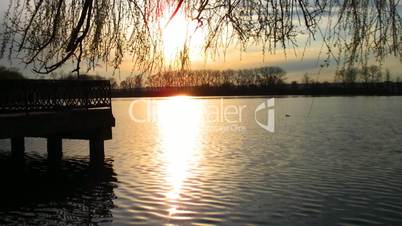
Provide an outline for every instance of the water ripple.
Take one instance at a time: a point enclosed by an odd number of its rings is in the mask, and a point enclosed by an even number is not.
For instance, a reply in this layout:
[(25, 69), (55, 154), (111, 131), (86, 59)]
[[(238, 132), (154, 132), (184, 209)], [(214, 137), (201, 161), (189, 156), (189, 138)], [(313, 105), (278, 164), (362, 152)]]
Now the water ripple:
[[(400, 146), (402, 142), (401, 97), (375, 98), (328, 97), (315, 99), (310, 114), (311, 98), (281, 98), (276, 101), (277, 128), (273, 135), (255, 125), (253, 108), (265, 99), (227, 99), (224, 104), (247, 105), (250, 111), (246, 111), (241, 125), (247, 127), (245, 132), (228, 131), (222, 132), (209, 130), (207, 125), (200, 125), (198, 108), (185, 109), (190, 117), (176, 112), (181, 109), (164, 99), (156, 101), (164, 111), (174, 111), (181, 117), (172, 117), (168, 122), (154, 122), (139, 124), (131, 121), (127, 112), (131, 100), (118, 100), (112, 103), (118, 126), (113, 129), (114, 140), (106, 142), (107, 156), (113, 160), (105, 177), (91, 182), (91, 175), (86, 169), (88, 160), (66, 160), (62, 175), (66, 182), (58, 181), (57, 189), (64, 187), (59, 193), (46, 198), (43, 193), (52, 193), (52, 187), (29, 184), (30, 192), (20, 189), (18, 194), (27, 195), (18, 202), (1, 203), (0, 208), (0, 224), (26, 223), (73, 224), (164, 225), (402, 225), (402, 154)], [(48, 171), (42, 160), (36, 161), (32, 160), (26, 177), (33, 176), (44, 182)], [(217, 99), (196, 99), (189, 102), (193, 106), (210, 106), (220, 103)], [(86, 155), (78, 144), (70, 143), (71, 147), (77, 147), (75, 154)], [(228, 126), (228, 123), (217, 123), (213, 128)], [(43, 194), (32, 200), (28, 198), (30, 194)], [(17, 182), (6, 177), (6, 184), (12, 184)], [(3, 187), (1, 193), (4, 197), (8, 190)], [(278, 117), (287, 113), (293, 117)]]

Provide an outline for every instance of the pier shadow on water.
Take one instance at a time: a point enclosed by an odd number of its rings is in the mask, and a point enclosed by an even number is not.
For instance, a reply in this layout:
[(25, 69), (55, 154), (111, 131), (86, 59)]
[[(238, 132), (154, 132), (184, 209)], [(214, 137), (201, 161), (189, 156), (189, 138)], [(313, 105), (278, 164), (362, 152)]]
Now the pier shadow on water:
[(104, 166), (100, 167), (94, 167), (90, 165), (88, 159), (67, 159), (57, 162), (49, 162), (45, 156), (33, 154), (26, 154), (24, 160), (19, 160), (13, 159), (9, 153), (0, 151), (0, 178), (1, 182), (0, 191), (0, 225), (15, 224), (21, 225), (26, 224), (38, 225), (47, 224), (52, 225), (91, 224), (108, 223), (112, 222), (112, 215), (111, 211), (115, 197), (113, 190), (116, 186), (116, 178), (111, 160), (106, 160)]

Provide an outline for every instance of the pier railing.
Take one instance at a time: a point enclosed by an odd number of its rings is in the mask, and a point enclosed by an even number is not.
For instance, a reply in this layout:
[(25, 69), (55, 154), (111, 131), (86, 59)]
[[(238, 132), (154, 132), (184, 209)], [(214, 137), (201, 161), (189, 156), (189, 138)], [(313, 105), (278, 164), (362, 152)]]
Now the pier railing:
[(2, 80), (0, 83), (0, 113), (19, 113), (61, 111), (67, 111), (81, 109), (95, 109), (102, 108), (111, 109), (111, 89), (110, 82), (105, 80)]

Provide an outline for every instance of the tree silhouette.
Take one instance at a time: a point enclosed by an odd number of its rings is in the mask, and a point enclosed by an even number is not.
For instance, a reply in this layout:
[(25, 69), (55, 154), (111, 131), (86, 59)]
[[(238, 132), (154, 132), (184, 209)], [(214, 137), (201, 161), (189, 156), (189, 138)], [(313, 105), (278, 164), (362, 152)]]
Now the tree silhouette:
[[(264, 53), (282, 49), (286, 52), (288, 48), (298, 47), (298, 37), (305, 34), (311, 39), (321, 39), (323, 44), (322, 52), (326, 54), (325, 62), (335, 59), (339, 66), (350, 67), (356, 64), (365, 65), (371, 56), (382, 60), (390, 54), (402, 58), (402, 21), (397, 9), (398, 1), (394, 0), (233, 0), (216, 1), (212, 0), (62, 0), (13, 0), (5, 14), (0, 57), (19, 58), (26, 64), (31, 65), (36, 73), (51, 73), (68, 62), (76, 65), (75, 71), (79, 72), (84, 62), (89, 70), (101, 63), (109, 65), (116, 69), (120, 67), (125, 57), (131, 57), (134, 65), (145, 70), (159, 69), (164, 63), (161, 34), (163, 27), (160, 23), (162, 17), (169, 11), (169, 22), (181, 10), (189, 20), (197, 22), (199, 29), (205, 29), (207, 34), (204, 45), (204, 51), (215, 53), (234, 43), (240, 43), (242, 50), (251, 45), (259, 45)], [(183, 69), (188, 63), (189, 46), (184, 43), (180, 55), (179, 62)]]
[(14, 68), (7, 68), (3, 66), (0, 66), (0, 80), (15, 79), (25, 79), (25, 78), (19, 71)]
[(359, 71), (357, 68), (352, 67), (350, 68), (342, 69), (337, 71), (335, 75), (335, 81), (337, 82), (348, 83), (352, 83), (356, 82)]

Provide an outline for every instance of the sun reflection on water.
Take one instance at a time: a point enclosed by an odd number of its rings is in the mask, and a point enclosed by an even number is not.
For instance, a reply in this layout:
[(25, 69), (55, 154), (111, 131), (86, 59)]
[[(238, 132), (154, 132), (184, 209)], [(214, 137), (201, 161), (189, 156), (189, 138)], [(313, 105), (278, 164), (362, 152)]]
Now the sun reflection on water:
[(159, 101), (156, 107), (157, 111), (157, 122), (161, 139), (162, 149), (162, 156), (165, 166), (166, 175), (165, 179), (169, 189), (166, 195), (169, 205), (168, 213), (172, 216), (179, 212), (179, 206), (181, 195), (183, 195), (183, 184), (191, 173), (191, 169), (196, 166), (201, 153), (200, 138), (202, 123), (202, 117), (203, 107), (202, 102), (195, 100), (185, 96), (172, 97), (166, 100)]

